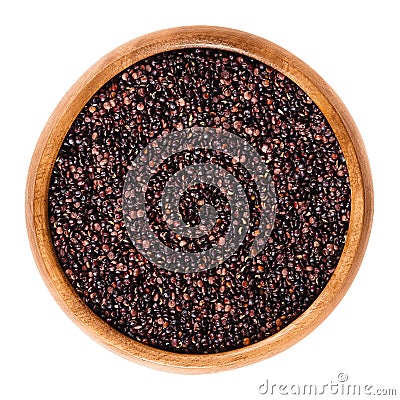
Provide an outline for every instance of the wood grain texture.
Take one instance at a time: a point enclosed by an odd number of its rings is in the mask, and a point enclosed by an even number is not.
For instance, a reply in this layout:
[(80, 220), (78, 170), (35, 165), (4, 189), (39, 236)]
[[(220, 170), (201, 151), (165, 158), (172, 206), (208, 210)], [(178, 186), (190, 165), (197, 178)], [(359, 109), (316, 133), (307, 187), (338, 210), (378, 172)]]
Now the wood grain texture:
[[(373, 212), (373, 191), (370, 169), (364, 146), (358, 131), (348, 111), (335, 93), (318, 74), (300, 60), (282, 48), (264, 39), (244, 32), (218, 27), (194, 26), (169, 29), (149, 34), (124, 44), (101, 59), (80, 78), (59, 103), (42, 132), (32, 158), (26, 187), (26, 223), (32, 251), (40, 272), (51, 293), (69, 317), (88, 334), (106, 347), (131, 360), (158, 369), (181, 373), (209, 373), (244, 366), (272, 356), (295, 344), (318, 326), (335, 307), (347, 291), (359, 268), (368, 242)], [(279, 332), (264, 340), (244, 348), (218, 354), (206, 355), (183, 355), (156, 349), (133, 340), (115, 330), (94, 314), (83, 302), (72, 287), (60, 266), (53, 248), (49, 227), (47, 203), (50, 178), (57, 155), (64, 138), (77, 115), (98, 89), (114, 76), (129, 66), (143, 59), (164, 51), (194, 47), (216, 48), (240, 53), (258, 60), (283, 73), (307, 93), (325, 115), (341, 145), (348, 166), (351, 189), (351, 213), (348, 234), (343, 252), (337, 267), (328, 284), (318, 297), (302, 315)]]

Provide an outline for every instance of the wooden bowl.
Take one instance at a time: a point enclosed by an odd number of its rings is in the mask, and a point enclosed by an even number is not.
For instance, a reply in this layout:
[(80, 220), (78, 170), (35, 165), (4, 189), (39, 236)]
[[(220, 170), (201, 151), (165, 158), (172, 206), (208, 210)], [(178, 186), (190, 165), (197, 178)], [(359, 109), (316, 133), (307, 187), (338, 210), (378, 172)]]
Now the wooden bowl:
[[(310, 67), (288, 52), (267, 40), (240, 31), (217, 27), (195, 26), (170, 29), (149, 34), (124, 44), (101, 59), (82, 76), (59, 103), (43, 130), (32, 158), (27, 184), (26, 197), (26, 214), (27, 228), (34, 257), (43, 278), (53, 296), (69, 317), (88, 334), (103, 345), (130, 360), (158, 369), (181, 373), (209, 373), (244, 366), (272, 356), (295, 344), (319, 325), (335, 307), (344, 295), (352, 282), (360, 266), (370, 233), (373, 210), (373, 191), (370, 171), (366, 153), (358, 131), (350, 115), (336, 94)], [(351, 193), (351, 214), (345, 246), (336, 269), (324, 290), (303, 314), (279, 332), (255, 344), (235, 350), (216, 354), (199, 355), (179, 354), (161, 350), (142, 344), (118, 332), (97, 316), (86, 306), (70, 284), (59, 263), (53, 247), (48, 218), (48, 190), (53, 167), (62, 142), (75, 118), (95, 92), (114, 76), (129, 66), (152, 55), (166, 51), (193, 47), (202, 48), (214, 48), (243, 54), (271, 66), (291, 79), (314, 101), (328, 121), (340, 144), (346, 160), (349, 174)]]

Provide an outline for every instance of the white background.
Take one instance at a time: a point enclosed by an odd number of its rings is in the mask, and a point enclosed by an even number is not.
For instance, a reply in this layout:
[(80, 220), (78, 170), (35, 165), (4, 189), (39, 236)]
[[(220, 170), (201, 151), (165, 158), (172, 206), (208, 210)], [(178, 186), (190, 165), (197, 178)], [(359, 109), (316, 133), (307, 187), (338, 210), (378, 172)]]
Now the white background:
[[(0, 297), (1, 350), (0, 399), (134, 399), (142, 397), (153, 399), (254, 399), (272, 397), (258, 395), (258, 387), (267, 379), (272, 383), (330, 383), (341, 372), (347, 373), (351, 383), (367, 383), (383, 387), (397, 387), (400, 396), (399, 362), (400, 356), (399, 333), (400, 283), (399, 240), (399, 208), (400, 89), (399, 76), (400, 26), (396, 1), (241, 1), (139, 1), (14, 1), (2, 2), (0, 11), (1, 71), (0, 94), (1, 252)], [(187, 376), (158, 372), (122, 359), (91, 340), (67, 318), (52, 298), (40, 277), (31, 255), (26, 233), (24, 215), (24, 193), (27, 170), (34, 147), (44, 125), (59, 100), (81, 74), (102, 56), (124, 42), (148, 32), (169, 27), (193, 24), (220, 25), (244, 30), (271, 40), (295, 54), (316, 70), (337, 92), (346, 105), (361, 131), (371, 161), (375, 190), (375, 218), (370, 242), (362, 267), (347, 295), (326, 321), (303, 341), (279, 355), (249, 367), (211, 375)]]

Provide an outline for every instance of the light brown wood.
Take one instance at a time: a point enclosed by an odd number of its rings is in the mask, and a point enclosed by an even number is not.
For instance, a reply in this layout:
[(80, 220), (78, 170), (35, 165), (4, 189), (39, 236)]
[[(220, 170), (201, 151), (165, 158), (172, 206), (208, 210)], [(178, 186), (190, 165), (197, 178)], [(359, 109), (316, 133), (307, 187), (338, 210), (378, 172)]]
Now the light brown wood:
[[(347, 291), (359, 268), (368, 242), (373, 212), (373, 191), (370, 169), (364, 146), (358, 131), (346, 108), (334, 92), (317, 73), (296, 57), (278, 46), (262, 38), (244, 32), (219, 27), (195, 26), (170, 29), (146, 35), (124, 44), (101, 59), (82, 76), (59, 103), (43, 130), (32, 158), (26, 189), (26, 223), (33, 254), (41, 274), (51, 293), (66, 313), (88, 334), (106, 347), (131, 360), (158, 369), (181, 373), (209, 373), (244, 366), (272, 356), (295, 344), (318, 326), (335, 307)], [(75, 118), (87, 102), (104, 83), (127, 67), (145, 58), (164, 51), (191, 47), (218, 48), (243, 54), (258, 60), (275, 68), (297, 83), (314, 101), (328, 120), (343, 150), (349, 171), (351, 190), (351, 215), (348, 233), (343, 253), (331, 279), (320, 295), (302, 315), (276, 334), (255, 344), (237, 350), (211, 355), (184, 355), (155, 349), (137, 342), (116, 331), (93, 313), (82, 301), (69, 283), (59, 264), (53, 248), (49, 229), (47, 203), (49, 182), (56, 157), (63, 140)]]

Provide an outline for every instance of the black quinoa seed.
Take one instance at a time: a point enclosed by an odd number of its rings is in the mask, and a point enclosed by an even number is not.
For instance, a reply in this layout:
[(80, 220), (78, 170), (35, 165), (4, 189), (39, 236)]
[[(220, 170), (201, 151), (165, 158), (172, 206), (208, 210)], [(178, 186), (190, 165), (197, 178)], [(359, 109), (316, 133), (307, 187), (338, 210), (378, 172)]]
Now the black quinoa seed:
[[(128, 68), (113, 78), (93, 96), (72, 124), (56, 159), (49, 189), (49, 221), (54, 247), (60, 263), (71, 284), (88, 307), (111, 326), (135, 340), (157, 348), (175, 352), (198, 354), (223, 352), (256, 343), (283, 329), (305, 311), (321, 292), (334, 272), (344, 247), (350, 215), (350, 184), (344, 156), (330, 125), (313, 101), (292, 81), (269, 66), (236, 53), (207, 49), (187, 49), (155, 55)], [(135, 249), (126, 231), (122, 207), (122, 193), (128, 168), (141, 149), (163, 134), (196, 126), (222, 128), (236, 134), (251, 143), (265, 162), (272, 176), (278, 201), (275, 224), (264, 250), (253, 258), (246, 256), (242, 248), (226, 262), (213, 269), (190, 274), (178, 273), (154, 266)], [(223, 195), (214, 188), (193, 187), (182, 200), (181, 211), (189, 225), (198, 223), (195, 203), (207, 202), (214, 205), (220, 222), (214, 237), (203, 243), (189, 243), (201, 250), (222, 239), (230, 220), (230, 210)], [(164, 233), (163, 238), (178, 246), (189, 246)], [(157, 176), (148, 194), (157, 195)], [(149, 197), (149, 213), (156, 202)], [(151, 222), (157, 226), (159, 220), (154, 216)]]

